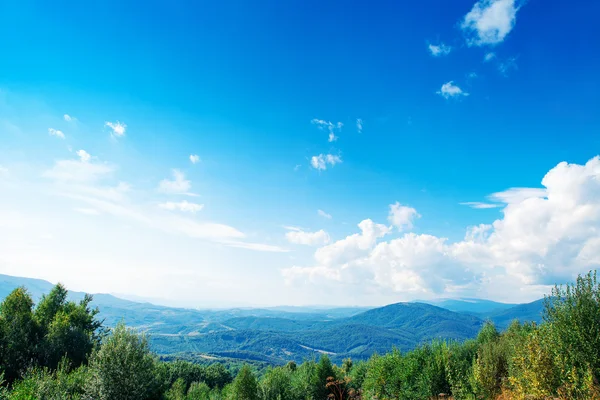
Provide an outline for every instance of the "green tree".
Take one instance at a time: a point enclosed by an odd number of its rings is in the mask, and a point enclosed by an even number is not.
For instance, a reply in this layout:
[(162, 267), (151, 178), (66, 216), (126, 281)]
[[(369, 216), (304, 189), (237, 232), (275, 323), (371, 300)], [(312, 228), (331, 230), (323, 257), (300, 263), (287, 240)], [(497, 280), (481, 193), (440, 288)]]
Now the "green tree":
[(260, 383), (261, 400), (292, 400), (293, 398), (291, 371), (287, 368), (283, 367), (278, 367), (267, 370)]
[(209, 387), (206, 383), (202, 382), (193, 382), (189, 388), (186, 396), (186, 400), (209, 400), (211, 395), (211, 391)]
[(77, 367), (86, 362), (94, 347), (98, 345), (100, 341), (101, 327), (102, 323), (95, 318), (99, 310), (89, 308), (93, 296), (87, 295), (78, 303), (71, 301), (67, 301), (67, 290), (59, 283), (53, 288), (49, 294), (42, 297), (35, 310), (34, 317), (38, 324), (43, 338), (38, 347), (38, 355), (41, 365), (54, 369), (65, 355), (73, 367)]
[(328, 378), (336, 378), (333, 366), (329, 358), (325, 353), (320, 358), (316, 366), (316, 385), (314, 393), (315, 400), (322, 400), (326, 399), (330, 393), (329, 389), (327, 388)]
[(33, 300), (28, 292), (25, 288), (21, 287), (12, 291), (4, 300), (0, 305), (0, 366), (2, 366), (5, 378), (7, 382), (11, 383), (18, 378), (30, 367), (35, 365), (36, 346), (39, 339), (39, 332), (38, 325), (34, 319), (32, 311), (33, 305)]
[(149, 349), (147, 337), (137, 334), (120, 323), (99, 349), (92, 354), (90, 364), (91, 378), (85, 393), (88, 399), (101, 400), (144, 400), (150, 398), (156, 385), (155, 376), (155, 361)]
[(259, 400), (259, 388), (258, 383), (255, 376), (251, 370), (247, 365), (244, 365), (234, 380), (232, 384), (231, 393), (232, 399), (239, 400)]

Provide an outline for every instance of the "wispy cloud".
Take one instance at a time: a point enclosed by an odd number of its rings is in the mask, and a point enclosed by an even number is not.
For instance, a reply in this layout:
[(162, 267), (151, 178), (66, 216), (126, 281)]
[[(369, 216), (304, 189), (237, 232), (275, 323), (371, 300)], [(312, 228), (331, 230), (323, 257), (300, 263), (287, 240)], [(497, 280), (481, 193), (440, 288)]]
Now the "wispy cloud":
[(501, 192), (494, 193), (487, 197), (491, 200), (504, 203), (509, 204), (519, 203), (525, 200), (532, 198), (546, 198), (548, 194), (547, 189), (539, 188), (530, 188), (514, 187)]
[(9, 175), (9, 171), (8, 168), (4, 167), (1, 164), (0, 166), (0, 177), (7, 176)]
[(504, 76), (508, 76), (508, 73), (512, 70), (517, 70), (518, 66), (516, 62), (516, 57), (512, 57), (498, 64), (498, 71)]
[(85, 162), (78, 160), (58, 160), (51, 169), (44, 171), (42, 175), (44, 177), (65, 182), (93, 182), (99, 180), (108, 176), (114, 172), (115, 167), (109, 164)]
[(99, 215), (100, 213), (99, 211), (93, 208), (75, 208), (74, 210), (79, 213), (87, 215)]
[(307, 232), (300, 230), (292, 230), (286, 233), (286, 238), (290, 243), (297, 244), (312, 246), (317, 246), (326, 244), (330, 242), (330, 237), (328, 233), (323, 230), (321, 230), (314, 232)]
[(126, 131), (127, 125), (118, 121), (114, 122), (107, 122), (109, 121), (105, 122), (105, 126), (110, 128), (111, 130), (111, 136), (117, 138), (123, 137), (124, 136)]
[(331, 215), (320, 209), (317, 212), (318, 215), (324, 218), (328, 219), (332, 219), (332, 215)]
[(311, 120), (311, 123), (317, 125), (321, 129), (329, 131), (328, 140), (330, 142), (336, 141), (338, 138), (335, 133), (340, 132), (343, 126), (343, 122), (332, 123), (332, 122), (319, 119), (315, 118), (315, 119)]
[(311, 165), (314, 169), (321, 170), (326, 170), (328, 165), (333, 166), (339, 163), (342, 163), (342, 160), (340, 156), (329, 154), (321, 154), (316, 156), (312, 156), (311, 161)]
[(68, 122), (76, 122), (77, 120), (76, 118), (68, 114), (64, 114), (63, 119)]
[(476, 46), (493, 45), (501, 43), (513, 28), (516, 22), (516, 16), (518, 9), (514, 0), (480, 0), (474, 5), (472, 9), (464, 18), (461, 24), (461, 27), (467, 38), (467, 43), (471, 46)]
[(356, 121), (356, 125), (358, 133), (362, 133), (363, 127), (363, 120), (360, 118), (359, 117)]
[(461, 88), (455, 85), (454, 85), (453, 81), (450, 81), (442, 85), (441, 89), (436, 93), (443, 97), (447, 99), (454, 97), (468, 96), (470, 94), (465, 92), (461, 89)]
[(428, 49), (431, 55), (435, 57), (438, 57), (447, 55), (452, 51), (452, 47), (444, 44), (445, 43), (440, 43), (439, 45), (435, 45), (431, 44), (428, 45)]
[(59, 130), (53, 128), (49, 128), (48, 131), (49, 135), (54, 136), (55, 136), (61, 139), (65, 139), (65, 136), (63, 132)]
[(167, 202), (159, 204), (160, 208), (172, 211), (176, 211), (175, 210), (183, 212), (195, 213), (202, 210), (205, 206), (202, 204), (192, 203), (184, 200), (180, 202)]
[(493, 60), (496, 56), (497, 55), (493, 52), (489, 52), (484, 55), (484, 62), (489, 62)]
[(189, 160), (194, 164), (196, 164), (200, 162), (201, 161), (199, 156), (195, 154), (193, 154), (189, 156)]
[(489, 209), (502, 207), (502, 205), (501, 204), (497, 204), (480, 202), (463, 202), (458, 204), (468, 206), (475, 209)]
[(167, 194), (174, 194), (195, 195), (188, 192), (191, 188), (191, 181), (187, 180), (184, 173), (177, 169), (173, 169), (172, 172), (173, 179), (164, 179), (159, 182), (158, 191)]

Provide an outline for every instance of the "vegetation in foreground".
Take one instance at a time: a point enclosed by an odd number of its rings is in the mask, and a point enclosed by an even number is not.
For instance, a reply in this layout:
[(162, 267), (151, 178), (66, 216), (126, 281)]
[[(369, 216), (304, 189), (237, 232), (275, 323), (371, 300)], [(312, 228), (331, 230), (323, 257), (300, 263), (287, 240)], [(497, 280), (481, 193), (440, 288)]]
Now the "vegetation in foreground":
[(98, 310), (90, 309), (90, 296), (77, 303), (67, 300), (67, 290), (59, 284), (35, 305), (24, 287), (16, 289), (0, 304), (0, 399), (23, 400), (93, 399), (98, 400), (185, 400), (208, 399), (262, 400), (423, 399), (435, 398), (442, 393), (458, 399), (600, 399), (600, 286), (594, 272), (578, 278), (575, 284), (555, 288), (546, 302), (544, 320), (540, 325), (513, 323), (502, 333), (490, 323), (485, 324), (475, 339), (462, 342), (435, 341), (403, 354), (397, 350), (355, 364), (348, 358), (339, 366), (333, 365), (327, 357), (270, 368), (259, 374), (246, 364), (234, 374), (219, 363), (206, 366), (184, 361), (160, 361), (149, 349), (147, 338), (120, 324), (109, 333), (96, 318)]

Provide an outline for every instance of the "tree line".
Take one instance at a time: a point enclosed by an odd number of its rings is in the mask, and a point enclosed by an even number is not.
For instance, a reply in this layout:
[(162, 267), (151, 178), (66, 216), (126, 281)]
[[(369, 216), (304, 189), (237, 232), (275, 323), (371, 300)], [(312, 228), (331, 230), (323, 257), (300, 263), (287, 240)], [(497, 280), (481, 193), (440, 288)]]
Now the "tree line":
[(201, 365), (186, 361), (160, 361), (150, 350), (147, 337), (120, 324), (111, 330), (105, 329), (97, 318), (98, 310), (90, 307), (92, 296), (87, 296), (79, 302), (69, 301), (67, 289), (58, 284), (35, 305), (25, 288), (16, 288), (0, 305), (0, 399), (21, 400), (268, 400), (430, 399), (451, 397), (457, 399), (600, 399), (600, 287), (595, 272), (589, 272), (571, 284), (555, 287), (546, 299), (543, 324), (513, 322), (504, 332), (499, 332), (492, 323), (485, 323), (476, 338), (462, 342), (433, 341), (406, 353), (396, 350), (358, 362), (347, 359), (340, 365), (333, 365), (326, 355), (298, 364), (291, 362), (282, 366), (274, 366), (259, 374), (246, 364), (235, 375), (221, 364)]

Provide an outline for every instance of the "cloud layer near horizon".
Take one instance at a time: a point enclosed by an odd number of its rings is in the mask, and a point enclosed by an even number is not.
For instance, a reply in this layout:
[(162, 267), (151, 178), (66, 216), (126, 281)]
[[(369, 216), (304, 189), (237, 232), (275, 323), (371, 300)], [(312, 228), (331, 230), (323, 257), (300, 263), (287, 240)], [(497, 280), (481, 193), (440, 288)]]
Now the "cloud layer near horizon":
[[(355, 284), (360, 281), (376, 290), (392, 291), (408, 298), (446, 296), (477, 295), (507, 300), (545, 293), (548, 285), (571, 280), (579, 273), (598, 267), (600, 260), (600, 157), (595, 157), (584, 165), (561, 163), (549, 171), (541, 181), (543, 188), (515, 188), (493, 194), (491, 198), (504, 203), (503, 216), (492, 223), (469, 227), (462, 241), (451, 243), (448, 239), (427, 234), (406, 233), (402, 236), (385, 240), (392, 232), (392, 228), (366, 219), (358, 225), (360, 232), (317, 249), (314, 255), (314, 264), (309, 266), (295, 266), (283, 269), (281, 273), (288, 284)], [(403, 211), (402, 226), (412, 227), (412, 217), (419, 214), (413, 209)], [(394, 203), (390, 208), (390, 221), (394, 221), (400, 206)]]

